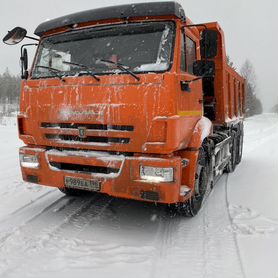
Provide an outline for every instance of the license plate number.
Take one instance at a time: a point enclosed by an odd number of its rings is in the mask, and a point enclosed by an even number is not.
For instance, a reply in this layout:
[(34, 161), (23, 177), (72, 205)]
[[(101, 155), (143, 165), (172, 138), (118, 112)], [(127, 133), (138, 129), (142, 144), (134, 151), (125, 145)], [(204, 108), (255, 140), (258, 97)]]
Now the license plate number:
[(69, 177), (65, 177), (64, 183), (65, 181), (65, 187), (79, 189), (94, 191), (100, 191), (101, 187), (101, 185), (100, 181), (96, 180), (89, 180), (77, 178)]

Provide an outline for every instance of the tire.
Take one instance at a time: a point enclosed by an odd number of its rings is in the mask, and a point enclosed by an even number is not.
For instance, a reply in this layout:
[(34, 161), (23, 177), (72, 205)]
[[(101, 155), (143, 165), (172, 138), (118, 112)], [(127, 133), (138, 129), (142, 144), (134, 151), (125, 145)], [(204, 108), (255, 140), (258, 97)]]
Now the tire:
[(236, 160), (236, 164), (239, 164), (240, 163), (242, 159), (243, 147), (243, 141), (244, 135), (243, 126), (242, 126), (238, 137), (237, 144), (237, 149)]
[(232, 143), (230, 145), (230, 152), (231, 156), (229, 162), (226, 167), (225, 170), (227, 173), (233, 173), (236, 167), (236, 162), (237, 152), (237, 135), (236, 131), (233, 130), (232, 133), (232, 140), (231, 138)]
[(199, 211), (201, 209), (204, 196), (208, 188), (209, 179), (210, 173), (208, 160), (206, 152), (205, 152), (203, 147), (202, 147), (199, 152), (198, 160), (197, 165), (197, 172), (195, 176), (195, 190), (193, 196), (188, 200), (184, 203), (181, 203), (177, 205), (177, 212), (181, 215), (188, 217), (194, 217)]
[(80, 196), (85, 195), (87, 191), (76, 189), (71, 188), (67, 188), (63, 187), (65, 188), (58, 188), (62, 193), (68, 196)]

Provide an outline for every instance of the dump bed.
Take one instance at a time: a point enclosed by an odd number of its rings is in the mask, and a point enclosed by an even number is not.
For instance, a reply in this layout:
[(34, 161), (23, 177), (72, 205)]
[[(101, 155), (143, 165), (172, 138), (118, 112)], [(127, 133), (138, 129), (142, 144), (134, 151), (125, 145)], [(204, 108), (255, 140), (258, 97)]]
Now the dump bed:
[[(215, 78), (204, 78), (203, 81), (204, 105), (204, 115), (213, 121), (214, 124), (228, 125), (242, 118), (244, 113), (245, 99), (245, 79), (239, 75), (236, 71), (227, 64), (227, 58), (225, 48), (224, 32), (216, 21), (211, 23), (206, 23), (207, 28), (218, 32), (218, 49), (217, 56), (211, 60), (215, 62)], [(197, 27), (201, 33), (203, 27)]]
[(225, 106), (226, 107), (225, 112), (225, 122), (229, 122), (239, 118), (243, 117), (244, 112), (245, 96), (245, 80), (232, 68), (228, 65), (226, 65), (225, 68), (225, 84), (224, 88)]

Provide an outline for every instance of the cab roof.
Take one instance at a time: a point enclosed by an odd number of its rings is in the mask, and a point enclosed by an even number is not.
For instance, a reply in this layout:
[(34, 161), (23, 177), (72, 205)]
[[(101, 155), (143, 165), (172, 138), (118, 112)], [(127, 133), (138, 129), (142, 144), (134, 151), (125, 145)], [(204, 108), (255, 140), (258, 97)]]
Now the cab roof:
[(179, 3), (172, 1), (168, 1), (166, 2), (154, 2), (120, 5), (88, 10), (64, 16), (41, 23), (35, 30), (34, 34), (41, 36), (46, 32), (59, 28), (64, 27), (71, 26), (75, 24), (86, 23), (94, 21), (106, 20), (113, 19), (127, 19), (137, 17), (165, 16), (175, 16), (185, 21), (185, 16), (184, 11), (182, 7)]

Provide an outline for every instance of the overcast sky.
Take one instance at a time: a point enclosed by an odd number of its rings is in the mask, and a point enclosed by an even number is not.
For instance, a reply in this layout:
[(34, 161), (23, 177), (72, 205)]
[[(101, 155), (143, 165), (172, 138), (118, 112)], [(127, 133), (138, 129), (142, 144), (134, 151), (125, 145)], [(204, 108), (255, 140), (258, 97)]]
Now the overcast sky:
[[(225, 34), (227, 52), (239, 70), (245, 60), (249, 59), (254, 65), (257, 77), (258, 89), (257, 95), (262, 101), (266, 112), (278, 101), (278, 5), (276, 0), (179, 0), (185, 11), (186, 16), (190, 18), (194, 23), (199, 23), (213, 21), (218, 21), (224, 30)], [(15, 26), (20, 26), (24, 27), (28, 30), (28, 34), (32, 35), (35, 28), (43, 21), (79, 11), (112, 5), (127, 3), (146, 2), (138, 0), (78, 0), (50, 0), (46, 1), (34, 0), (23, 1), (21, 0), (9, 0), (7, 1), (2, 1), (0, 11), (0, 35), (1, 40), (5, 34)], [(18, 74), (20, 70), (19, 65), (19, 52), (20, 46), (7, 46), (0, 42), (0, 74), (8, 67), (11, 73)]]

